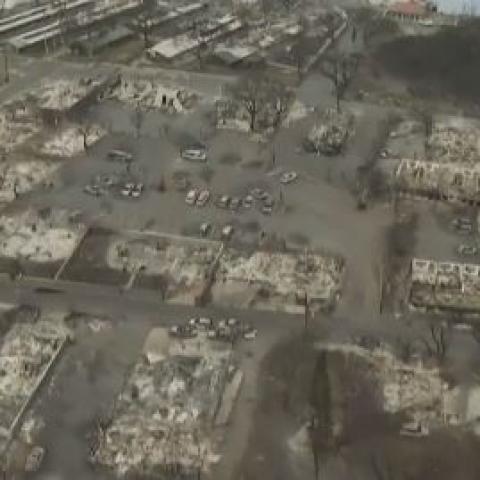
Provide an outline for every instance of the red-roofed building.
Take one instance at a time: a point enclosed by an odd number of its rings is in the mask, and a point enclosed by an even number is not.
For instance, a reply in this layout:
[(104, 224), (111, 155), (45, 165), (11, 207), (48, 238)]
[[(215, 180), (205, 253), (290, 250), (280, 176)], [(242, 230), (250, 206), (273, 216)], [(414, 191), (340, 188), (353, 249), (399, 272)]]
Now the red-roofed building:
[(418, 21), (424, 19), (428, 14), (428, 9), (427, 4), (419, 1), (411, 0), (406, 1), (400, 1), (393, 4), (387, 9), (387, 14), (398, 18), (404, 20), (411, 20)]

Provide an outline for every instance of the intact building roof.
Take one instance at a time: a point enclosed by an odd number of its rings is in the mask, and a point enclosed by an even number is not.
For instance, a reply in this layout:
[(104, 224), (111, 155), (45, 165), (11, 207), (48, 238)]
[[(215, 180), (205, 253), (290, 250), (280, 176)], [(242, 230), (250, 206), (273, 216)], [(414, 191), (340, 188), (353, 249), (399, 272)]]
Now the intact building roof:
[(400, 1), (393, 4), (389, 7), (388, 12), (406, 16), (417, 17), (423, 17), (426, 15), (427, 9), (426, 5), (424, 3), (413, 0), (407, 1)]

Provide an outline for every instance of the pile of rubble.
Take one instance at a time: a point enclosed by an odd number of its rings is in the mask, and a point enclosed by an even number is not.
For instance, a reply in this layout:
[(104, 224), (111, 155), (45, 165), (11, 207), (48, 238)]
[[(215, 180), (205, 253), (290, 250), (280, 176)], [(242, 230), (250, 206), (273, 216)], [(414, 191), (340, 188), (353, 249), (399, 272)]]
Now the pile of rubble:
[(478, 204), (480, 201), (480, 164), (476, 164), (471, 166), (455, 163), (444, 163), (410, 160), (405, 159), (400, 161), (395, 172), (395, 181), (396, 185), (400, 190), (420, 195), (447, 200), (454, 201), (472, 202)]
[(270, 296), (279, 296), (284, 298), (295, 297), (295, 302), (303, 302), (306, 294), (309, 301), (323, 303), (334, 299), (340, 294), (344, 265), (343, 260), (310, 252), (300, 253), (273, 253), (257, 251), (250, 255), (231, 249), (227, 249), (220, 258), (217, 276), (223, 283), (240, 283), (257, 286), (258, 288), (268, 292)]
[(65, 326), (54, 322), (40, 320), (14, 323), (3, 337), (0, 349), (0, 452), (8, 441), (18, 414), (20, 410), (37, 388), (41, 378), (46, 374), (56, 357), (63, 347), (69, 334)]
[(109, 467), (120, 475), (146, 476), (175, 474), (179, 476), (200, 475), (212, 462), (217, 460), (209, 433), (221, 402), (223, 393), (230, 371), (230, 350), (213, 350), (211, 342), (183, 339), (181, 349), (177, 341), (170, 338), (165, 330), (158, 328), (151, 331), (145, 343), (144, 353), (135, 366), (115, 404), (111, 419), (107, 424), (98, 426), (98, 447), (92, 454), (92, 461)]
[(204, 278), (205, 271), (212, 263), (218, 250), (207, 244), (188, 244), (174, 243), (162, 238), (158, 239), (123, 240), (112, 244), (107, 254), (107, 260), (109, 265), (114, 268), (130, 271), (134, 271), (140, 268), (146, 273), (151, 275), (160, 274), (171, 276), (180, 282), (190, 285), (200, 278)]
[(75, 223), (70, 215), (65, 210), (43, 211), (28, 210), (13, 216), (0, 216), (0, 239), (1, 253), (3, 257), (27, 260), (40, 263), (56, 262), (66, 258), (71, 254), (83, 232), (83, 227)]
[(458, 387), (453, 387), (443, 380), (439, 368), (428, 368), (419, 361), (413, 364), (403, 362), (390, 351), (381, 345), (370, 350), (356, 345), (347, 345), (325, 344), (321, 348), (330, 351), (339, 351), (349, 355), (354, 355), (364, 359), (367, 363), (370, 374), (381, 395), (385, 412), (395, 414), (400, 413), (406, 416), (408, 421), (401, 431), (407, 434), (426, 434), (432, 428), (447, 425), (458, 425), (463, 419), (461, 412), (460, 391)]
[(444, 308), (471, 311), (478, 311), (480, 307), (480, 265), (451, 262), (440, 262), (414, 258), (412, 264), (410, 301), (414, 305), (419, 307)]
[(92, 93), (106, 81), (105, 77), (86, 77), (78, 79), (50, 79), (42, 84), (33, 94), (37, 99), (38, 107), (42, 109), (60, 111), (67, 110), (73, 107)]
[(12, 102), (9, 104), (2, 105), (0, 112), (0, 147), (3, 152), (8, 153), (31, 138), (40, 131), (40, 126), (32, 109), (20, 102)]
[(50, 183), (53, 173), (58, 169), (59, 165), (54, 163), (50, 163), (39, 161), (18, 161), (13, 163), (7, 162), (0, 164), (0, 203), (5, 203), (13, 201), (17, 196), (28, 192), (40, 185), (46, 186)]
[(247, 112), (243, 110), (239, 104), (229, 99), (221, 99), (216, 101), (215, 107), (216, 107), (216, 125), (218, 129), (229, 129), (244, 132), (250, 132), (250, 123)]
[(480, 128), (472, 123), (465, 122), (455, 122), (453, 118), (451, 121), (435, 124), (433, 128), (430, 136), (427, 140), (427, 146), (429, 150), (430, 156), (435, 162), (444, 163), (461, 163), (473, 166), (477, 164), (480, 160)]
[(336, 155), (341, 152), (349, 137), (352, 133), (353, 125), (353, 116), (349, 114), (332, 109), (327, 109), (316, 124), (311, 130), (307, 137), (305, 146), (308, 150), (327, 155)]
[(83, 127), (70, 127), (53, 136), (50, 140), (46, 141), (41, 148), (41, 153), (52, 156), (63, 157), (71, 157), (76, 155), (85, 150), (91, 146), (106, 135), (106, 130), (99, 126), (95, 125), (90, 125)]
[(117, 100), (142, 109), (161, 109), (173, 113), (186, 111), (194, 107), (198, 100), (198, 95), (183, 89), (174, 88), (157, 82), (144, 79), (140, 80), (130, 80), (123, 77), (117, 86), (110, 91), (105, 97)]

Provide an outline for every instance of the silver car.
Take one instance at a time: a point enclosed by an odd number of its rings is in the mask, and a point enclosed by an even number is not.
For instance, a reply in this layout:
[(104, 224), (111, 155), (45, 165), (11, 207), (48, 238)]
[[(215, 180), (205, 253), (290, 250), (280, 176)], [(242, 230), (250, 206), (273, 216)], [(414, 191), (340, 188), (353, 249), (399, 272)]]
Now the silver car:
[(182, 150), (181, 153), (181, 157), (185, 160), (197, 162), (206, 162), (207, 158), (207, 154), (205, 149), (200, 147), (190, 147), (192, 148), (187, 148)]

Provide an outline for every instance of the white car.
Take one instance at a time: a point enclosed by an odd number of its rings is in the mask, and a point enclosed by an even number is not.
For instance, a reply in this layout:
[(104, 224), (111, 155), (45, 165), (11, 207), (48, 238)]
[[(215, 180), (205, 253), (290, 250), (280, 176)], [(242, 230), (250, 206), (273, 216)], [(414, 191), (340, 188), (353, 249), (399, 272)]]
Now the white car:
[(202, 317), (198, 319), (198, 326), (203, 328), (205, 329), (210, 328), (213, 324), (213, 320), (207, 317)]
[(268, 196), (268, 193), (266, 191), (259, 188), (253, 188), (250, 193), (255, 199), (262, 200), (267, 196)]
[(143, 192), (144, 188), (144, 185), (141, 183), (134, 185), (132, 189), (131, 190), (131, 196), (134, 198), (139, 198)]
[(243, 338), (246, 340), (254, 340), (257, 336), (258, 332), (257, 329), (252, 329), (244, 333)]
[(133, 157), (131, 153), (120, 150), (112, 150), (108, 152), (107, 157), (109, 160), (114, 161), (120, 161), (129, 162), (133, 161)]
[(189, 191), (186, 196), (185, 201), (187, 205), (194, 205), (198, 197), (199, 192), (198, 191), (197, 189), (193, 189)]
[(218, 338), (217, 337), (217, 331), (215, 329), (211, 329), (207, 331), (207, 338), (212, 339)]
[(210, 194), (209, 190), (202, 190), (199, 194), (197, 199), (196, 201), (196, 205), (200, 207), (202, 207), (206, 205), (210, 198)]
[(226, 240), (230, 239), (232, 237), (234, 230), (232, 225), (226, 225), (222, 230), (222, 238)]
[(190, 147), (192, 148), (187, 148), (181, 151), (181, 157), (185, 160), (200, 162), (206, 162), (207, 158), (207, 154), (205, 149), (204, 148), (196, 147)]
[(194, 327), (196, 326), (198, 322), (198, 318), (194, 317), (193, 317), (191, 318), (190, 318), (188, 322), (189, 326)]
[(200, 227), (200, 234), (202, 237), (206, 237), (209, 235), (213, 228), (211, 224), (207, 222), (203, 223), (202, 223)]
[(254, 199), (252, 195), (248, 195), (242, 199), (242, 205), (243, 207), (248, 209), (252, 207), (254, 202)]
[(288, 184), (293, 182), (298, 178), (298, 174), (294, 171), (289, 171), (291, 172), (286, 172), (282, 174), (280, 178), (280, 182), (283, 184)]

